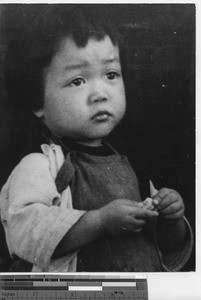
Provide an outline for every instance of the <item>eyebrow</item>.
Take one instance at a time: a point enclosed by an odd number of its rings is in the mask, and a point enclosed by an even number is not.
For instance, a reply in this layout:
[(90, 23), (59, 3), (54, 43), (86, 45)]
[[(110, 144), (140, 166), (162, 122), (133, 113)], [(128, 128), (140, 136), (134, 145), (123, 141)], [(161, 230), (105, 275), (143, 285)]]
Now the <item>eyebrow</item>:
[(102, 63), (105, 64), (116, 62), (120, 62), (119, 56), (118, 58), (117, 56), (112, 58), (106, 59), (101, 60)]
[[(75, 70), (87, 67), (91, 64), (90, 63), (86, 61), (81, 61), (83, 62), (72, 64), (70, 64), (65, 67), (65, 71), (74, 70)], [(115, 62), (118, 62), (119, 64), (120, 60), (118, 57), (113, 57), (115, 58), (103, 59), (102, 58), (101, 63), (105, 65), (108, 64)]]

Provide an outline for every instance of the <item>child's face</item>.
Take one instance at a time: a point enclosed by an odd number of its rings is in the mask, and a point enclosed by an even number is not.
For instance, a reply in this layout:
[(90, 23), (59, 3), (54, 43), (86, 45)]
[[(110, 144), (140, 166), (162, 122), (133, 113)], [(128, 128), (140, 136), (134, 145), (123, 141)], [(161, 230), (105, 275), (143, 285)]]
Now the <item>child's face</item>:
[(103, 40), (99, 41), (93, 39), (89, 39), (88, 43), (84, 48), (77, 47), (73, 39), (69, 37), (65, 38), (61, 43), (59, 50), (53, 58), (49, 66), (45, 70), (44, 75), (44, 108), (36, 113), (37, 117), (42, 117), (44, 122), (52, 132), (61, 137), (69, 137), (88, 145), (99, 145), (102, 138), (108, 135), (119, 122), (122, 118), (125, 112), (125, 94), (120, 62), (118, 46), (114, 46), (110, 39), (107, 35)]

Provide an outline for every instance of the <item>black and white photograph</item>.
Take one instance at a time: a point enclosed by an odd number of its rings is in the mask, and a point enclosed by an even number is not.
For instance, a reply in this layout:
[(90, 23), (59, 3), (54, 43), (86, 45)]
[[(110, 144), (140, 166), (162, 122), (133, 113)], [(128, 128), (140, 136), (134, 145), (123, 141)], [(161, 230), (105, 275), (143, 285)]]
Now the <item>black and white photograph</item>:
[(196, 272), (196, 239), (195, 162), (195, 61), (196, 5), (191, 3), (109, 4), (60, 3), (10, 4), (0, 4), (0, 199), (0, 273), (32, 272), (39, 273), (96, 272), (175, 272)]

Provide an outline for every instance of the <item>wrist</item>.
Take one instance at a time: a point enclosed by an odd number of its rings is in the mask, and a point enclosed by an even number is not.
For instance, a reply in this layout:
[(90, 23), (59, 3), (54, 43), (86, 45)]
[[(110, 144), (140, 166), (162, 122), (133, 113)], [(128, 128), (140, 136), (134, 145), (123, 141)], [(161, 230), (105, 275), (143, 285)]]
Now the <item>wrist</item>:
[(168, 221), (164, 222), (164, 219), (158, 222), (157, 231), (158, 236), (159, 246), (162, 251), (167, 252), (175, 251), (180, 248), (183, 244), (185, 240), (186, 232), (186, 226), (184, 217), (182, 217), (172, 222)]
[(90, 211), (93, 212), (93, 216), (95, 227), (96, 225), (97, 232), (101, 235), (103, 233), (104, 233), (106, 227), (105, 223), (106, 225), (105, 218), (104, 219), (102, 211), (101, 209), (97, 209), (99, 210)]
[(175, 219), (172, 219), (164, 218), (160, 216), (158, 219), (158, 223), (162, 226), (169, 227), (173, 227), (178, 226), (183, 223), (184, 223), (184, 218), (183, 216), (179, 218)]

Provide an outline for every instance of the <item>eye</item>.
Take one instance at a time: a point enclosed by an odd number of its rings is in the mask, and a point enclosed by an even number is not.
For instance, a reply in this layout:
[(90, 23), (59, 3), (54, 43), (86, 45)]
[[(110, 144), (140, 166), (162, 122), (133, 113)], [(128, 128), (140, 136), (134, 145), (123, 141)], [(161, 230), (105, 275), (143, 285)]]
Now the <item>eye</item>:
[(119, 77), (120, 77), (120, 73), (116, 71), (111, 71), (107, 73), (107, 77), (109, 80), (113, 80)]
[(85, 83), (85, 80), (82, 78), (76, 78), (70, 82), (70, 86), (76, 86), (76, 87), (81, 85)]

